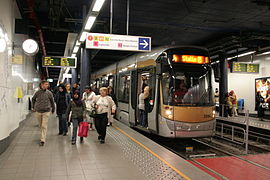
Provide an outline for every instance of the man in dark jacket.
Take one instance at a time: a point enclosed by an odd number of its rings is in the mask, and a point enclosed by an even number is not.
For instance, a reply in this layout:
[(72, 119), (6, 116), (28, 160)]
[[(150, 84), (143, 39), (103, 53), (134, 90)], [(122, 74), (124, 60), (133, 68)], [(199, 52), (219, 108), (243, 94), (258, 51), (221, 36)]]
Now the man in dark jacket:
[(49, 82), (47, 81), (42, 81), (40, 84), (40, 88), (34, 95), (32, 99), (33, 107), (34, 107), (33, 111), (36, 112), (36, 116), (38, 120), (41, 131), (40, 146), (44, 146), (45, 140), (46, 142), (47, 127), (48, 121), (50, 114), (55, 112), (55, 107), (54, 103), (53, 94), (48, 90), (49, 86)]

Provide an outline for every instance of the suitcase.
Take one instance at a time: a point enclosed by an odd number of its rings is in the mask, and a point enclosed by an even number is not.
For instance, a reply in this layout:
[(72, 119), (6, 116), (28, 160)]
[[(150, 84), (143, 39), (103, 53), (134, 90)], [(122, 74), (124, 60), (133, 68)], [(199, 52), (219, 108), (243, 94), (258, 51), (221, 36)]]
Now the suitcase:
[(81, 122), (79, 126), (79, 130), (78, 135), (80, 137), (87, 137), (88, 135), (88, 130), (89, 126), (88, 128), (88, 122)]

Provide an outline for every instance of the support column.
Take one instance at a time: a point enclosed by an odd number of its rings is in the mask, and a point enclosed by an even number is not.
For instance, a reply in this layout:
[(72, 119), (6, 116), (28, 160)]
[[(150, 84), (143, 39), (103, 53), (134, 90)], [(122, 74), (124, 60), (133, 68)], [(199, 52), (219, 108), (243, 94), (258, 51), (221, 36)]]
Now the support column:
[(90, 61), (91, 57), (90, 50), (86, 49), (83, 44), (81, 50), (80, 48), (81, 53), (81, 57), (80, 72), (81, 92), (82, 93), (84, 88), (88, 85), (89, 87), (90, 83)]
[[(220, 105), (225, 105), (226, 104), (225, 100), (225, 96), (228, 91), (228, 65), (226, 57), (226, 53), (224, 52), (220, 52), (219, 56), (220, 64), (220, 73), (219, 90), (219, 99)], [(227, 116), (227, 112), (225, 106), (224, 106), (223, 110), (223, 114), (222, 111), (222, 106), (220, 106), (220, 111), (219, 109), (220, 116), (225, 115), (223, 116)]]
[(74, 83), (78, 83), (78, 79), (77, 68), (72, 68), (71, 71), (72, 77), (71, 82), (72, 86)]

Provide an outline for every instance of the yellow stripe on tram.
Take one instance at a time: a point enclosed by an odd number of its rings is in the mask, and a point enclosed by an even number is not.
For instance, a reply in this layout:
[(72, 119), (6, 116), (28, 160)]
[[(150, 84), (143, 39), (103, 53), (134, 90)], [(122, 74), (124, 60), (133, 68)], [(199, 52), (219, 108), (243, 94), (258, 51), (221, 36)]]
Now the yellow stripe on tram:
[(125, 135), (133, 141), (135, 142), (145, 149), (159, 159), (171, 168), (176, 172), (187, 180), (191, 180), (190, 178), (180, 171), (165, 160), (151, 150), (147, 147), (132, 137), (123, 130), (120, 128), (114, 125), (113, 127), (115, 128)]

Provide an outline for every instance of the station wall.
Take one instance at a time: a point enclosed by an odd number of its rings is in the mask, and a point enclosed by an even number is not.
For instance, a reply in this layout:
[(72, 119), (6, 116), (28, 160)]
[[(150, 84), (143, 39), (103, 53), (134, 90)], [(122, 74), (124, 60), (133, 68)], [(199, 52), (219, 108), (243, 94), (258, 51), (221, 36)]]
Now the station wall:
[[(1, 28), (4, 34), (7, 34), (8, 39), (6, 39), (7, 47), (3, 53), (0, 53), (0, 153), (2, 153), (7, 147), (12, 139), (11, 136), (18, 128), (20, 124), (26, 117), (29, 113), (28, 106), (28, 98), (31, 97), (34, 91), (38, 84), (38, 82), (35, 82), (39, 77), (34, 67), (34, 58), (27, 56), (23, 54), (21, 46), (23, 41), (29, 37), (25, 35), (14, 34), (15, 24), (15, 18), (20, 18), (20, 14), (16, 4), (16, 0), (0, 0), (0, 20)], [(23, 97), (18, 103), (17, 92), (22, 90)], [(16, 62), (15, 60), (13, 57), (17, 57)]]
[[(254, 56), (253, 61), (253, 63), (258, 64), (260, 64), (260, 68), (259, 73), (254, 74), (246, 73), (231, 73), (229, 69), (228, 70), (228, 91), (233, 90), (235, 91), (238, 99), (240, 98), (244, 99), (245, 103), (245, 109), (250, 111), (249, 112), (253, 114), (257, 113), (255, 110), (255, 79), (257, 78), (266, 77), (270, 77), (270, 55), (266, 55), (264, 56)], [(242, 62), (251, 63), (251, 58), (250, 56), (247, 56), (239, 58), (239, 62)], [(214, 88), (218, 87), (218, 83), (214, 83)]]

